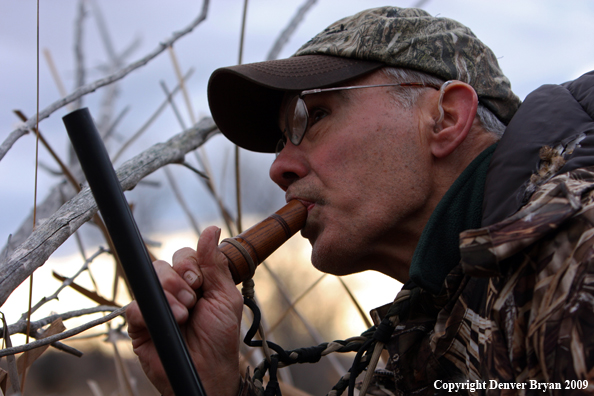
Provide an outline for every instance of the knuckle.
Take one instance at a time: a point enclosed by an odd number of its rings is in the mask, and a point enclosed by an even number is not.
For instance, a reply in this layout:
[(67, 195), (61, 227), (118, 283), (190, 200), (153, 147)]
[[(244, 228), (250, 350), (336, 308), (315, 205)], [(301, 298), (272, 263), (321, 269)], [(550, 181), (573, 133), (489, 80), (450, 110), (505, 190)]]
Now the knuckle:
[(175, 265), (182, 265), (187, 263), (191, 264), (196, 262), (196, 251), (188, 247), (180, 249), (173, 254), (172, 260)]
[(168, 274), (168, 276), (164, 276), (160, 277), (159, 276), (162, 287), (167, 290), (175, 290), (179, 288), (179, 279), (173, 274)]
[(160, 275), (160, 274), (168, 271), (168, 270), (171, 266), (170, 264), (163, 260), (158, 260), (153, 262), (153, 265), (158, 275)]

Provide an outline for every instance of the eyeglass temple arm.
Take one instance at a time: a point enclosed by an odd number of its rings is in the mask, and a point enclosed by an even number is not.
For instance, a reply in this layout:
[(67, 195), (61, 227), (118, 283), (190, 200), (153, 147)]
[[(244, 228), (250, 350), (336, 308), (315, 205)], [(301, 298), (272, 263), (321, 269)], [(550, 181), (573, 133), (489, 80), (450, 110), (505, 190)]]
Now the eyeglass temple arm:
[(325, 88), (321, 88), (306, 90), (302, 91), (299, 96), (324, 92), (328, 92), (342, 90), (349, 90), (363, 88), (381, 87), (394, 86), (399, 86), (422, 87), (427, 87), (439, 90), (440, 86), (430, 83), (391, 83), (387, 84), (366, 85), (358, 86), (337, 87)]

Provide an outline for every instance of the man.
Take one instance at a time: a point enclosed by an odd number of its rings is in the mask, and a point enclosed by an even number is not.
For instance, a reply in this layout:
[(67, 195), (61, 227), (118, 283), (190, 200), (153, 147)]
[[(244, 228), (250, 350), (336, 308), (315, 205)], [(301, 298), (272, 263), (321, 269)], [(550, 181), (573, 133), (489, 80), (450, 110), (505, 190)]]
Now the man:
[[(587, 75), (574, 82), (538, 90), (521, 106), (491, 51), (465, 27), (447, 18), (435, 18), (421, 10), (383, 7), (340, 20), (309, 41), (290, 59), (218, 69), (209, 82), (209, 101), (214, 120), (228, 139), (249, 150), (278, 153), (269, 175), (286, 193), (287, 200), (298, 199), (308, 207), (308, 220), (301, 234), (312, 243), (312, 264), (322, 271), (339, 275), (373, 269), (406, 283), (394, 304), (374, 311), (376, 350), (386, 346), (390, 357), (386, 370), (366, 379), (363, 388), (375, 395), (451, 393), (526, 394), (549, 389), (551, 393), (592, 391), (594, 349), (592, 333), (594, 265), (592, 243), (594, 173), (584, 167), (594, 165), (591, 155), (594, 105), (592, 76)], [(188, 248), (175, 253), (172, 267), (162, 261), (154, 263), (176, 318), (180, 323), (207, 394), (228, 395), (261, 393), (247, 378), (240, 381), (237, 354), (242, 301), (217, 247), (220, 230), (208, 227), (202, 235), (196, 252)], [(172, 394), (136, 305), (128, 308), (129, 332), (145, 372), (163, 394)]]

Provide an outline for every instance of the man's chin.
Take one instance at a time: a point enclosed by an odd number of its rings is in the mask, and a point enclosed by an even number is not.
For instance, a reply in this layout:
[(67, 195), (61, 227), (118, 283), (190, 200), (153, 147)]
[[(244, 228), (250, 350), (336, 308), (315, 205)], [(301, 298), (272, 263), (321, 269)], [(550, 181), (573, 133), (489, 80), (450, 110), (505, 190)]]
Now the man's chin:
[(325, 273), (338, 276), (348, 275), (357, 272), (351, 270), (350, 260), (343, 257), (342, 258), (332, 253), (332, 250), (328, 251), (321, 249), (316, 249), (315, 244), (312, 244), (312, 251), (311, 260), (313, 267), (322, 272)]

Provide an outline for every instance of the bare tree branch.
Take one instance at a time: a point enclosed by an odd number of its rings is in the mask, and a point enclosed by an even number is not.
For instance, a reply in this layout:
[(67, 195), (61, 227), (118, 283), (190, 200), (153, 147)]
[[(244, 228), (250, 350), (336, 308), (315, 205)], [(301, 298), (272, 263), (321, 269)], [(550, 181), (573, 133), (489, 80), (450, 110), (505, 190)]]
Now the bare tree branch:
[[(273, 271), (269, 267), (265, 261), (260, 265), (267, 270), (269, 274), (273, 279), (279, 293), (283, 298), (284, 301), (289, 305), (289, 309), (296, 315), (306, 328), (309, 334), (317, 344), (323, 343), (323, 338), (315, 328), (292, 303), (291, 298), (287, 292), (287, 287), (283, 283), (279, 276)], [(335, 371), (341, 376), (346, 370), (336, 356), (328, 355), (328, 359)]]
[[(2, 305), (15, 288), (39, 267), (43, 265), (49, 257), (68, 237), (97, 212), (97, 207), (89, 188), (85, 188), (34, 230), (24, 243), (14, 250), (8, 259), (0, 264), (0, 305)], [(183, 162), (185, 154), (197, 148), (218, 131), (211, 118), (205, 118), (192, 128), (173, 137), (166, 142), (155, 145), (123, 164), (117, 172), (123, 190), (128, 190), (134, 187), (144, 177), (165, 165), (171, 163)]]
[(286, 44), (289, 40), (290, 36), (294, 33), (296, 29), (303, 19), (305, 15), (309, 10), (316, 2), (318, 0), (306, 0), (305, 2), (299, 9), (288, 25), (283, 31), (277, 39), (275, 43), (269, 52), (266, 60), (272, 60), (277, 59), (282, 49)]
[[(109, 75), (118, 70), (125, 64), (123, 56), (116, 53), (115, 49), (100, 7), (96, 1), (90, 1), (93, 11), (94, 18), (96, 22), (100, 37), (104, 47), (108, 55), (107, 65), (105, 67)], [(112, 119), (115, 107), (116, 99), (119, 95), (120, 91), (119, 84), (113, 83), (106, 88), (103, 93), (103, 97), (101, 101), (100, 109), (95, 117), (96, 126), (100, 134), (104, 139)]]
[(429, 0), (418, 0), (413, 6), (413, 8), (420, 8), (424, 7)]
[[(74, 47), (75, 69), (75, 77), (74, 90), (79, 89), (85, 85), (86, 77), (85, 60), (83, 46), (84, 30), (84, 22), (87, 15), (86, 4), (86, 0), (79, 0), (77, 16), (75, 21), (74, 34)], [(72, 145), (68, 144), (68, 164), (72, 167), (80, 168), (80, 166)], [(83, 95), (71, 102), (70, 107), (74, 110), (81, 108), (83, 105)]]
[[(12, 389), (18, 394), (20, 394), (20, 383), (18, 378), (18, 374), (15, 357), (11, 355), (7, 357), (8, 365), (8, 371), (9, 379), (12, 385)], [(10, 333), (6, 333), (5, 337), (4, 337), (7, 347), (11, 349), (12, 345), (10, 337)], [(4, 315), (2, 313), (2, 321), (5, 327), (7, 326)]]
[(116, 135), (114, 133), (116, 129), (116, 128), (123, 119), (130, 109), (130, 106), (126, 106), (123, 110), (120, 111), (111, 124), (107, 127), (105, 132), (103, 136), (104, 141), (108, 140), (112, 135)]
[(105, 316), (64, 332), (38, 340), (25, 345), (15, 347), (7, 348), (0, 350), (0, 357), (8, 356), (27, 351), (56, 342), (63, 339), (68, 338), (96, 326), (107, 322), (118, 316), (123, 315), (127, 306), (125, 306), (116, 310)]
[[(55, 292), (50, 296), (45, 296), (33, 306), (30, 310), (31, 314), (35, 312), (42, 306), (48, 302), (57, 299), (60, 292), (65, 288), (71, 284), (81, 273), (89, 268), (89, 264), (97, 257), (102, 254), (108, 252), (104, 248), (100, 248), (97, 252), (87, 259), (82, 266), (75, 275), (65, 280)], [(28, 311), (22, 314), (20, 321), (26, 322), (28, 315)]]
[(121, 60), (120, 56), (117, 55), (107, 28), (107, 25), (103, 16), (101, 9), (95, 0), (91, 0), (90, 3), (93, 9), (93, 14), (104, 46), (108, 55), (110, 63), (115, 64), (119, 63)]
[[(133, 134), (120, 148), (116, 154), (112, 158), (112, 162), (116, 163), (126, 149), (141, 136), (158, 117), (167, 106), (170, 101), (171, 101), (173, 96), (180, 90), (181, 86), (179, 84), (165, 99), (144, 124), (140, 127), (138, 131)], [(193, 69), (190, 69), (182, 79), (183, 82), (189, 79), (193, 73)]]
[[(102, 312), (112, 312), (122, 307), (100, 305), (93, 307), (66, 312), (59, 314), (54, 314), (34, 322), (31, 322), (31, 326), (30, 331), (33, 333), (57, 319), (60, 318), (64, 321), (77, 317)], [(21, 318), (20, 320), (8, 326), (8, 334), (25, 333), (27, 328), (26, 319)], [(4, 337), (4, 326), (0, 331), (0, 336)]]
[[(145, 64), (182, 36), (188, 33), (196, 26), (205, 19), (209, 0), (205, 0), (201, 14), (190, 26), (180, 32), (174, 33), (173, 37), (161, 45), (149, 55), (139, 61), (112, 75), (88, 85), (77, 88), (71, 95), (56, 102), (41, 112), (40, 119), (48, 117), (52, 112), (69, 103), (76, 100), (100, 87), (111, 83), (123, 77), (136, 68)], [(70, 199), (76, 193), (70, 187), (64, 184), (58, 184), (52, 188), (45, 200), (37, 206), (37, 217), (42, 219), (50, 217), (64, 202), (63, 197)], [(0, 160), (18, 139), (28, 132), (35, 124), (35, 116), (28, 119), (26, 123), (12, 133), (8, 137), (0, 146)], [(31, 234), (33, 221), (31, 213), (13, 235), (11, 246), (18, 246)], [(82, 64), (82, 50), (78, 41), (76, 50), (77, 56), (77, 84), (84, 83), (84, 68)], [(80, 5), (77, 23), (77, 32), (82, 28), (82, 22), (85, 14), (84, 5)], [(77, 180), (84, 180), (81, 168), (77, 166), (72, 172)], [(0, 254), (2, 256), (12, 254), (12, 249), (6, 245)], [(70, 164), (78, 162), (71, 155)]]
[[(36, 212), (37, 224), (45, 219), (50, 217), (62, 204), (73, 197), (77, 193), (69, 183), (58, 183), (51, 188), (50, 191), (43, 201), (37, 205)], [(9, 244), (7, 243), (0, 254), (1, 257), (6, 257), (13, 253), (15, 248), (24, 242), (28, 238), (32, 231), (33, 227), (33, 210), (29, 214), (23, 221), (17, 231), (13, 233)], [(71, 170), (77, 180), (83, 180), (83, 175), (82, 171), (79, 166), (76, 170)]]
[[(75, 24), (75, 30), (74, 39), (75, 43), (74, 48), (76, 65), (75, 69), (76, 71), (75, 76), (75, 87), (78, 88), (84, 86), (85, 78), (85, 73), (83, 49), (82, 43), (83, 39), (83, 23), (86, 15), (85, 0), (79, 0), (78, 12)], [(82, 96), (73, 101), (73, 108), (78, 110), (82, 105)]]
[[(189, 33), (199, 24), (206, 19), (209, 0), (204, 0), (201, 13), (189, 26), (182, 30), (174, 33), (171, 38), (159, 44), (156, 48), (143, 58), (106, 77), (84, 86), (77, 89), (69, 95), (53, 103), (39, 112), (39, 121), (48, 117), (57, 110), (85, 95), (94, 91), (101, 87), (105, 86), (121, 79), (133, 71), (146, 64), (160, 54), (180, 38)], [(30, 130), (37, 122), (37, 115), (28, 119), (26, 123), (9, 134), (7, 138), (0, 146), (0, 161), (16, 141)]]
[(185, 200), (173, 175), (168, 167), (163, 168), (170, 186), (173, 193), (180, 206), (184, 212), (194, 231), (199, 238), (201, 234), (198, 223), (192, 214)]

